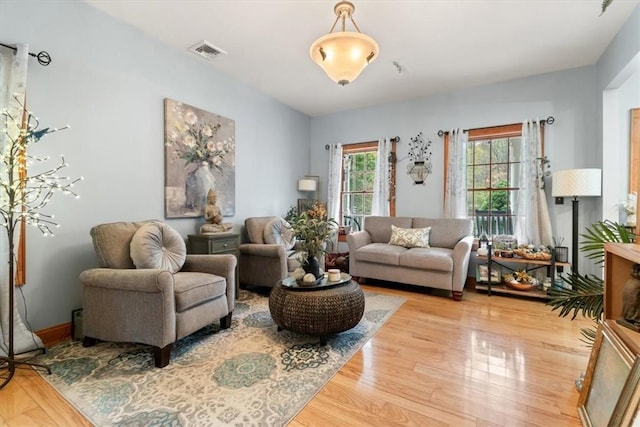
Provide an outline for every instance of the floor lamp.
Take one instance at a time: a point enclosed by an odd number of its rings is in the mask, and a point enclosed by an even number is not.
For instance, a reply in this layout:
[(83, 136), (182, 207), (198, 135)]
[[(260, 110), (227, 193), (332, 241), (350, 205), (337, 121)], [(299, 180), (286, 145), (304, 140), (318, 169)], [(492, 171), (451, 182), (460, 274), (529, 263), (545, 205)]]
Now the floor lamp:
[[(570, 169), (553, 173), (552, 180), (552, 196), (558, 198), (573, 197), (572, 202), (572, 264), (571, 268), (574, 273), (578, 273), (578, 222), (579, 202), (578, 197), (594, 197), (601, 196), (601, 169)], [(557, 201), (556, 205), (562, 203)]]

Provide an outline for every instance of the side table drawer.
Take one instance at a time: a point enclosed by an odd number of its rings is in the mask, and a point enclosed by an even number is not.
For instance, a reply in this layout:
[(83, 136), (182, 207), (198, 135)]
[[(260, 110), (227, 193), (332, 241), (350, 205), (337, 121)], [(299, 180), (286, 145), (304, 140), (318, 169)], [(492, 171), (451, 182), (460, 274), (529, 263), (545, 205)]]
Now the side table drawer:
[(234, 237), (233, 238), (216, 240), (209, 240), (209, 253), (214, 254), (212, 253), (229, 252), (235, 252), (238, 248), (238, 239)]

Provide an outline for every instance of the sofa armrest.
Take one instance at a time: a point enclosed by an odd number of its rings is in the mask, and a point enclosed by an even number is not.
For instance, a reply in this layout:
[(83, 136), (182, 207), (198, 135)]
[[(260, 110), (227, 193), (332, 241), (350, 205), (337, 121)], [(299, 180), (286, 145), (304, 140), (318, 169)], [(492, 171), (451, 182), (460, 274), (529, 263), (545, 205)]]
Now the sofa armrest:
[(474, 240), (474, 236), (470, 235), (463, 238), (457, 242), (453, 249), (453, 258), (454, 268), (452, 280), (452, 291), (463, 291), (468, 274), (468, 269), (471, 250)]
[(284, 246), (277, 244), (263, 244), (245, 243), (240, 245), (239, 250), (241, 255), (250, 255), (266, 257), (282, 258), (286, 258), (286, 252)]
[(152, 269), (124, 269), (94, 268), (82, 272), (79, 277), (83, 287), (83, 327), (85, 336), (110, 341), (138, 342), (162, 348), (176, 340), (174, 281), (173, 274), (166, 270)]
[(103, 288), (107, 290), (153, 293), (168, 292), (173, 293), (173, 276), (169, 271), (156, 269), (122, 269), (100, 268), (87, 269), (80, 274), (80, 281), (85, 288), (88, 287)]
[(350, 252), (356, 250), (361, 247), (366, 245), (372, 243), (370, 235), (367, 231), (362, 230), (347, 234), (347, 241)]

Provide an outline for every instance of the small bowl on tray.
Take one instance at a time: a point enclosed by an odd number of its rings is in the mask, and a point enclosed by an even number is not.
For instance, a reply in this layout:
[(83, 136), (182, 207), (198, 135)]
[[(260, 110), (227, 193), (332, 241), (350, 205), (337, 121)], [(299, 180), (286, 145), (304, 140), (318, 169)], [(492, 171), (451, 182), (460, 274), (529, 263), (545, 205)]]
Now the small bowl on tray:
[(535, 288), (536, 286), (535, 284), (528, 282), (519, 282), (514, 280), (512, 281), (507, 281), (506, 284), (509, 288), (520, 291), (529, 291)]

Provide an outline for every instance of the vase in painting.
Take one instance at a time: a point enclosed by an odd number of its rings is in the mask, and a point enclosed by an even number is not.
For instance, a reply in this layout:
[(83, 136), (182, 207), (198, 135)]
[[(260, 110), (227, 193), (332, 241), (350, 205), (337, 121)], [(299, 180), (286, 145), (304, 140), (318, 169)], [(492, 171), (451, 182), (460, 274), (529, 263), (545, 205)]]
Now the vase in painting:
[(188, 173), (185, 186), (186, 199), (185, 202), (187, 208), (199, 211), (203, 211), (207, 203), (207, 195), (210, 189), (215, 189), (215, 179), (209, 167), (208, 162), (203, 162), (195, 169)]

